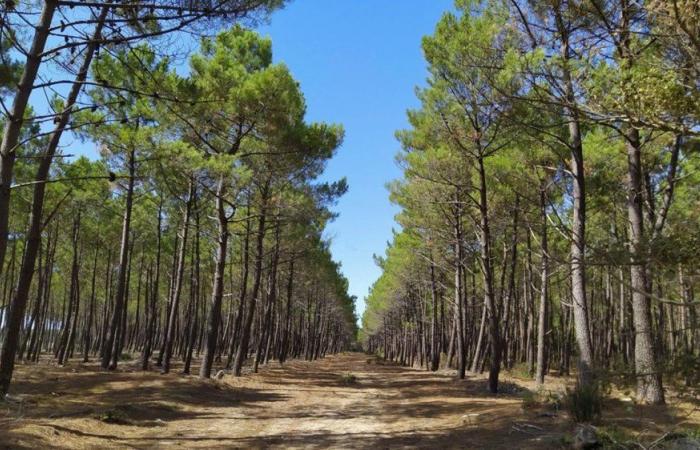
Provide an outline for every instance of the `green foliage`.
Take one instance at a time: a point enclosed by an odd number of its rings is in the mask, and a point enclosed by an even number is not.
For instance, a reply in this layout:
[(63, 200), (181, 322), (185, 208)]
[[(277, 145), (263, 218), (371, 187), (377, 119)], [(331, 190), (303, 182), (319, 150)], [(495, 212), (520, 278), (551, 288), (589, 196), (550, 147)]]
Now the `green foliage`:
[(357, 376), (351, 373), (345, 373), (341, 375), (341, 383), (347, 385), (354, 385), (358, 383), (358, 379)]
[(555, 414), (560, 411), (565, 397), (559, 392), (543, 389), (535, 391), (525, 390), (523, 394), (522, 403), (522, 408), (525, 410), (544, 408), (550, 410)]
[(125, 425), (129, 425), (131, 422), (128, 416), (124, 410), (120, 409), (110, 409), (101, 413), (94, 418), (108, 424)]
[(564, 399), (564, 404), (572, 420), (578, 423), (589, 423), (600, 419), (603, 407), (603, 395), (600, 384), (597, 381), (589, 384), (583, 384), (577, 383), (573, 389), (567, 389), (566, 395)]
[(614, 425), (608, 425), (604, 426), (600, 426), (596, 428), (603, 449), (625, 450), (628, 449), (639, 448), (634, 435), (627, 430)]

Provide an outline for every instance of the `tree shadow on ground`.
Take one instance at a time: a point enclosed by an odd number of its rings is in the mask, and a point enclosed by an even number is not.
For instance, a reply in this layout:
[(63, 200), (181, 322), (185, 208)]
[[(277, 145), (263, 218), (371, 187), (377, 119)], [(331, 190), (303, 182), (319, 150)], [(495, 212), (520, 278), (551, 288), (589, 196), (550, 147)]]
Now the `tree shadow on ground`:
[[(116, 446), (147, 448), (173, 446), (217, 448), (301, 447), (308, 448), (389, 448), (402, 447), (437, 448), (560, 448), (565, 434), (573, 428), (564, 413), (540, 414), (542, 409), (522, 410), (522, 398), (527, 389), (517, 381), (501, 383), (502, 393), (489, 393), (482, 375), (470, 375), (462, 381), (446, 372), (434, 373), (387, 364), (367, 364), (363, 355), (347, 355), (318, 362), (294, 361), (281, 365), (275, 362), (262, 366), (259, 373), (240, 378), (225, 376), (223, 380), (204, 380), (179, 374), (177, 364), (170, 375), (162, 375), (155, 371), (140, 372), (128, 366), (117, 372), (104, 372), (93, 366), (55, 366), (21, 367), (13, 391), (25, 404), (20, 418), (16, 410), (3, 415), (4, 403), (0, 409), (0, 448), (92, 447)], [(672, 409), (636, 406), (630, 413), (628, 403), (612, 400), (606, 402), (604, 420), (636, 420), (634, 427), (667, 427), (679, 420)], [(116, 411), (117, 419), (123, 417), (124, 423), (106, 424), (95, 417)], [(349, 372), (357, 377), (356, 384), (348, 385), (342, 378)], [(6, 405), (11, 411), (17, 405)]]

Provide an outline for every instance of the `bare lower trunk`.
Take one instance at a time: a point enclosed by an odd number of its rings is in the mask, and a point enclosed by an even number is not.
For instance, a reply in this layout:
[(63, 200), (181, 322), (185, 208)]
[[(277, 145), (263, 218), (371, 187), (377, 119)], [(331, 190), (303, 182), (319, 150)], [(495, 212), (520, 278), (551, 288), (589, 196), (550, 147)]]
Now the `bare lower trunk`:
[(657, 367), (651, 321), (651, 306), (648, 291), (644, 245), (644, 223), (642, 197), (642, 176), (640, 143), (638, 130), (634, 129), (629, 132), (627, 147), (628, 165), (628, 215), (630, 234), (630, 241), (631, 263), (630, 267), (634, 326), (635, 330), (635, 369), (637, 380), (637, 395), (639, 402), (657, 404), (664, 403), (664, 396), (660, 373)]
[(254, 278), (249, 307), (247, 309), (246, 319), (242, 330), (241, 341), (236, 354), (233, 371), (235, 376), (240, 376), (242, 372), (242, 367), (247, 357), (251, 329), (259, 294), (262, 274), (262, 263), (264, 256), (264, 242), (266, 218), (266, 209), (268, 197), (269, 185), (269, 181), (263, 189), (261, 201), (261, 209), (258, 221), (256, 240), (256, 249), (254, 267)]
[(430, 267), (431, 285), (432, 313), (431, 328), (431, 354), (430, 371), (438, 371), (440, 360), (440, 354), (438, 330), (438, 310), (437, 299), (438, 295), (437, 290), (437, 286), (435, 276), (435, 267), (431, 257)]
[(199, 374), (201, 378), (210, 378), (215, 355), (218, 338), (218, 333), (221, 315), (221, 308), (223, 296), (224, 275), (226, 260), (226, 254), (229, 234), (228, 227), (228, 219), (226, 215), (224, 196), (226, 193), (226, 179), (222, 176), (219, 181), (217, 189), (216, 200), (216, 204), (218, 223), (218, 245), (212, 295), (211, 306), (208, 313), (207, 324), (205, 349)]
[(478, 163), (480, 186), (480, 215), (481, 217), (479, 239), (480, 238), (481, 265), (484, 287), (485, 304), (488, 311), (489, 327), (489, 339), (491, 358), (488, 386), (490, 391), (494, 393), (498, 392), (498, 381), (500, 369), (501, 355), (500, 334), (497, 313), (498, 309), (495, 303), (495, 298), (493, 288), (493, 276), (491, 260), (491, 244), (490, 227), (488, 215), (487, 187), (483, 156), (479, 154)]
[(116, 369), (120, 355), (118, 353), (119, 348), (118, 341), (118, 336), (121, 331), (121, 324), (127, 288), (126, 283), (127, 274), (131, 219), (135, 178), (135, 155), (133, 149), (129, 156), (129, 175), (121, 237), (121, 244), (116, 292), (113, 311), (101, 361), (102, 368), (112, 370)]
[(548, 288), (548, 247), (547, 224), (546, 201), (546, 193), (544, 185), (540, 193), (540, 209), (542, 226), (541, 237), (541, 271), (540, 302), (538, 316), (537, 349), (537, 357), (535, 379), (537, 384), (541, 386), (544, 382), (545, 372), (545, 341), (547, 330)]
[(175, 338), (175, 329), (178, 312), (180, 296), (185, 267), (184, 266), (186, 250), (188, 239), (190, 215), (192, 207), (193, 198), (195, 194), (194, 189), (194, 180), (191, 180), (183, 219), (179, 251), (178, 253), (177, 266), (175, 274), (174, 286), (170, 303), (170, 316), (165, 337), (165, 351), (162, 369), (162, 373), (168, 373), (170, 369), (170, 361), (172, 354), (173, 342)]

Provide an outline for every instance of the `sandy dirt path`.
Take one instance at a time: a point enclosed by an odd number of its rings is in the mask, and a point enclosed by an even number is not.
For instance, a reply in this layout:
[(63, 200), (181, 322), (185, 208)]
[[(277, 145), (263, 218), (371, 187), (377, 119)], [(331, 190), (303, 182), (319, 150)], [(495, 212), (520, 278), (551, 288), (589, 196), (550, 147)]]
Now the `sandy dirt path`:
[[(13, 393), (16, 402), (0, 404), (0, 448), (269, 448), (385, 448), (408, 447), (437, 448), (561, 448), (562, 436), (570, 427), (564, 418), (521, 409), (524, 388), (506, 380), (503, 385), (504, 394), (490, 395), (481, 376), (457, 381), (452, 371), (433, 373), (386, 364), (362, 354), (343, 354), (312, 362), (293, 361), (281, 366), (275, 362), (261, 368), (260, 373), (237, 378), (227, 375), (221, 380), (204, 381), (175, 373), (168, 375), (124, 369), (116, 373), (104, 373), (89, 365), (61, 368), (49, 365), (20, 367)], [(343, 376), (351, 372), (358, 380), (350, 385)]]

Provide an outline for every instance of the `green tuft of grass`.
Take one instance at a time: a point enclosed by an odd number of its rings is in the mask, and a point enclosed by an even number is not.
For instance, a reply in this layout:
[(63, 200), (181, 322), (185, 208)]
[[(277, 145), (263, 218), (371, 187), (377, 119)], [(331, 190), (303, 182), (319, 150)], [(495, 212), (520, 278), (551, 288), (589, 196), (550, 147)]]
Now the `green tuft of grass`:
[(95, 418), (100, 421), (105, 423), (122, 425), (126, 425), (130, 423), (129, 419), (124, 411), (117, 409), (110, 409), (98, 414)]
[(346, 373), (341, 375), (341, 382), (346, 385), (352, 385), (357, 384), (358, 380), (356, 376), (351, 373)]
[(524, 391), (522, 399), (522, 406), (523, 410), (529, 410), (542, 407), (557, 412), (561, 409), (562, 399), (561, 394), (554, 391), (541, 389), (537, 391), (530, 391), (528, 390)]
[(623, 450), (635, 448), (638, 448), (638, 444), (636, 443), (633, 435), (628, 431), (615, 425), (611, 425), (607, 426), (601, 426), (596, 428), (601, 446), (605, 449), (616, 449)]

